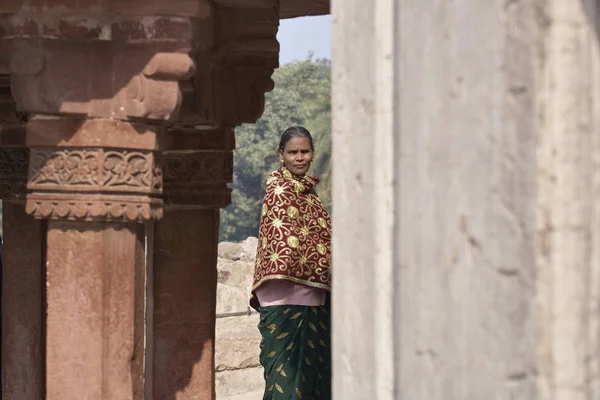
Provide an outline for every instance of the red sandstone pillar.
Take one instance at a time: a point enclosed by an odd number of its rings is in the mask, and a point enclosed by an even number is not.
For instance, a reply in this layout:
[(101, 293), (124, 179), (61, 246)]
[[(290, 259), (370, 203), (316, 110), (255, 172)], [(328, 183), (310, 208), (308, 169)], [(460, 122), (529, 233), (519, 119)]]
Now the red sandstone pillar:
[(144, 226), (133, 223), (93, 223), (62, 221), (51, 221), (48, 227), (47, 250), (47, 399), (78, 400), (82, 398), (91, 399), (135, 399), (134, 394), (143, 392), (143, 370), (137, 360), (144, 359), (143, 346), (136, 345), (135, 340), (143, 340), (143, 336), (136, 335), (135, 304), (144, 302), (144, 292), (136, 292), (136, 280), (143, 279), (144, 261)]
[[(29, 151), (24, 147), (24, 131), (22, 123), (15, 119), (11, 124), (6, 123), (0, 127), (0, 198), (3, 202), (3, 235), (2, 308), (1, 316), (2, 332), (2, 399), (7, 400), (39, 400), (43, 398), (44, 390), (44, 351), (43, 328), (45, 304), (44, 293), (44, 251), (45, 223), (31, 218), (24, 212), (25, 190)], [(0, 81), (0, 116), (9, 117), (14, 114), (14, 104), (10, 104), (2, 95), (2, 86)]]
[(132, 124), (102, 119), (75, 121), (68, 118), (50, 119), (34, 117), (27, 125), (27, 143), (30, 149), (26, 210), (34, 218), (48, 220), (45, 257), (46, 267), (46, 400), (106, 400), (110, 399), (135, 400), (144, 398), (144, 378), (146, 298), (145, 222), (162, 216), (162, 177), (157, 159), (157, 127), (143, 124)]
[(153, 400), (190, 399), (214, 399), (214, 348), (217, 271), (216, 267), (219, 211), (214, 209), (197, 210), (167, 209), (163, 219), (155, 224), (154, 279), (154, 315)]
[[(126, 2), (110, 0), (103, 2), (33, 2), (22, 7), (13, 1), (14, 15), (0, 14), (0, 45), (5, 50), (0, 58), (0, 73), (11, 73), (11, 92), (20, 108), (29, 114), (25, 145), (30, 149), (26, 211), (33, 218), (48, 221), (45, 255), (47, 268), (47, 305), (45, 371), (45, 400), (142, 400), (145, 395), (146, 340), (151, 332), (146, 332), (146, 297), (145, 226), (162, 216), (162, 177), (158, 153), (160, 136), (169, 120), (177, 119), (182, 106), (181, 81), (189, 80), (195, 73), (194, 62), (189, 54), (192, 38), (199, 28), (198, 21), (210, 14), (210, 3), (186, 1), (187, 9), (178, 8), (183, 0), (170, 1), (175, 16), (170, 17), (164, 2)], [(13, 375), (4, 385), (30, 385), (26, 377)]]
[[(264, 93), (273, 87), (271, 75), (278, 64), (277, 26), (279, 1), (242, 2), (225, 0), (83, 1), (8, 2), (0, 14), (0, 74), (11, 74), (11, 91), (20, 109), (28, 114), (26, 146), (30, 149), (26, 212), (35, 219), (47, 220), (47, 248), (40, 263), (47, 263), (47, 299), (45, 399), (128, 400), (159, 398), (183, 400), (214, 397), (213, 362), (218, 209), (229, 204), (233, 141), (232, 126), (255, 121), (263, 111)], [(165, 170), (167, 219), (156, 226), (157, 244), (153, 245), (154, 220), (162, 218), (162, 166)], [(14, 376), (4, 385), (24, 385), (30, 383), (23, 376)], [(179, 132), (166, 140), (166, 129)], [(156, 275), (150, 274), (156, 257)], [(0, 148), (5, 145), (0, 131)]]
[(2, 400), (40, 400), (44, 398), (43, 351), (44, 353), (43, 324), (45, 308), (43, 292), (44, 284), (44, 256), (43, 252), (44, 232), (44, 223), (26, 216), (22, 202), (3, 201), (3, 235), (2, 308)]
[(219, 209), (230, 203), (230, 189), (225, 185), (232, 180), (234, 137), (234, 129), (210, 130), (200, 130), (187, 128), (171, 128), (166, 143), (168, 150), (162, 154), (165, 210), (163, 219), (155, 223), (154, 263), (153, 366), (153, 400), (171, 400), (214, 399), (214, 354), (217, 272), (216, 266), (219, 223)]

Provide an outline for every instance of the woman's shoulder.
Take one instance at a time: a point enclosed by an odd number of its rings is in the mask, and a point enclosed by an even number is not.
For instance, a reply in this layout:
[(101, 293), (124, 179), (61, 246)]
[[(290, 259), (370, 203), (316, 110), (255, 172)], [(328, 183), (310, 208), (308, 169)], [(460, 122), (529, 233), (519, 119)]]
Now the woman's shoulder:
[(274, 192), (279, 195), (288, 192), (291, 194), (315, 194), (313, 187), (320, 181), (315, 177), (306, 177), (302, 179), (294, 179), (289, 171), (278, 169), (270, 174), (267, 179), (266, 184), (267, 194)]
[(285, 182), (282, 175), (276, 170), (269, 174), (266, 180), (266, 187), (268, 192), (271, 189), (276, 186), (281, 185)]
[(278, 170), (271, 173), (267, 178), (266, 183), (267, 192), (279, 187), (284, 190), (289, 190), (293, 189), (292, 182), (288, 179)]

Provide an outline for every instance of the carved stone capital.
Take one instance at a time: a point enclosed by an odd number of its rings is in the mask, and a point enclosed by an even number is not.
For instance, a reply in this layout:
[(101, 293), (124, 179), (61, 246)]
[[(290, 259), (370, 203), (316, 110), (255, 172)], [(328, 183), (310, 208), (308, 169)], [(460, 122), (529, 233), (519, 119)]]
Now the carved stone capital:
[(212, 4), (207, 0), (182, 0), (145, 2), (122, 0), (109, 0), (100, 5), (89, 6), (64, 3), (24, 4), (13, 7), (12, 12), (0, 13), (0, 73), (11, 74), (12, 92), (20, 109), (37, 114), (61, 114), (120, 119), (176, 120), (179, 115), (182, 97), (179, 83), (193, 78), (196, 70), (191, 54), (196, 47), (205, 48), (212, 42)]
[(0, 148), (0, 200), (24, 200), (25, 196), (27, 177), (29, 150), (25, 148)]
[(233, 180), (233, 153), (229, 151), (192, 151), (180, 152), (163, 152), (164, 189), (164, 196), (165, 206), (193, 208), (223, 208), (231, 203), (231, 190), (226, 185)]
[(279, 22), (279, 0), (261, 0), (259, 1), (220, 1), (216, 4), (214, 12), (214, 40), (212, 46), (198, 47), (194, 53), (194, 58), (197, 72), (193, 80), (185, 82), (183, 86), (184, 98), (182, 114), (182, 121), (188, 125), (207, 125), (215, 127), (230, 127), (245, 123), (254, 123), (261, 115), (264, 108), (264, 94), (273, 89), (274, 84), (271, 78), (274, 71), (278, 66), (279, 44), (276, 38)]
[(27, 187), (28, 191), (26, 209), (27, 213), (37, 218), (80, 220), (127, 220), (134, 221), (160, 218), (162, 214), (162, 202), (159, 197), (162, 193), (162, 176), (160, 167), (153, 152), (149, 151), (94, 148), (75, 149), (65, 148), (35, 148), (30, 151), (28, 179)]
[(279, 45), (276, 38), (279, 21), (279, 0), (237, 1), (182, 0), (143, 2), (128, 0), (108, 0), (93, 11), (78, 7), (28, 4), (13, 8), (12, 13), (0, 14), (0, 74), (11, 74), (12, 92), (20, 109), (34, 114), (63, 115), (130, 120), (170, 121), (190, 126), (226, 127), (255, 122), (264, 110), (264, 94), (274, 88), (271, 76), (278, 65)]
[(177, 119), (181, 103), (179, 82), (190, 78), (195, 72), (194, 62), (187, 54), (172, 52), (155, 52), (151, 49), (134, 46), (123, 48), (100, 42), (95, 43), (46, 41), (38, 43), (27, 42), (16, 44), (13, 50), (14, 56), (11, 64), (12, 84), (12, 93), (20, 109), (39, 114), (66, 114), (98, 118), (164, 120)]
[(271, 78), (274, 71), (279, 65), (279, 44), (276, 38), (279, 24), (279, 0), (264, 0), (261, 7), (250, 7), (239, 4), (217, 8), (215, 22), (218, 29), (215, 37), (216, 49), (213, 77), (217, 89), (215, 94), (216, 118), (221, 126), (235, 126), (245, 123), (254, 123), (264, 112), (264, 95), (273, 89), (274, 83)]

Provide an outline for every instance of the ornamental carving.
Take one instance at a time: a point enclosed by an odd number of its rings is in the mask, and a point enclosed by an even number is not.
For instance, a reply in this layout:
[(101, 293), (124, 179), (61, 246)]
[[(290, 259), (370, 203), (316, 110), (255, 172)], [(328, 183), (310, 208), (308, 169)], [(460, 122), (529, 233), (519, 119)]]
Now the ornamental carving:
[(96, 148), (75, 149), (63, 148), (36, 148), (31, 150), (27, 187), (29, 191), (27, 197), (26, 212), (37, 218), (43, 218), (94, 221), (138, 221), (161, 218), (162, 214), (162, 201), (159, 196), (162, 192), (162, 170), (153, 152)]
[(165, 186), (180, 185), (178, 186), (202, 184), (211, 185), (231, 182), (233, 178), (233, 157), (231, 152), (196, 152), (192, 153), (166, 153), (163, 167)]
[(275, 66), (271, 67), (244, 64), (244, 61), (230, 65), (224, 64), (216, 73), (216, 81), (220, 86), (220, 92), (216, 98), (224, 98), (217, 109), (217, 120), (222, 124), (226, 124), (239, 125), (245, 123), (253, 123), (257, 121), (264, 112), (265, 98), (265, 94), (274, 88), (274, 83), (271, 77), (274, 72)]
[(27, 177), (29, 150), (25, 148), (0, 148), (0, 199), (7, 200), (17, 200), (24, 199)]
[(160, 177), (160, 168), (155, 165), (153, 152), (148, 152), (121, 150), (87, 149), (32, 149), (28, 188), (33, 189), (53, 186), (59, 189), (95, 190), (108, 189), (115, 191), (150, 193), (160, 193), (162, 184)]
[(29, 183), (31, 187), (44, 185), (63, 186), (79, 186), (83, 185), (92, 186), (98, 186), (98, 173), (98, 151), (88, 152), (84, 150), (80, 151), (70, 151), (66, 150), (58, 152), (50, 150), (45, 151), (41, 150), (34, 150), (31, 159), (31, 165), (32, 171)]
[(163, 155), (164, 191), (164, 202), (169, 205), (178, 205), (190, 207), (209, 207), (218, 208), (225, 207), (231, 203), (231, 191), (226, 185), (233, 180), (233, 154), (229, 152), (218, 152), (203, 151), (199, 152), (168, 152)]
[(26, 213), (38, 219), (60, 219), (86, 221), (140, 221), (163, 218), (162, 202), (158, 199), (146, 199), (137, 197), (117, 196), (94, 196), (86, 195), (68, 196), (57, 194), (34, 194), (27, 194)]
[(29, 151), (25, 148), (0, 148), (0, 177), (4, 180), (16, 179), (19, 180), (25, 180), (27, 176)]
[(279, 0), (264, 0), (259, 3), (236, 1), (219, 2), (215, 12), (215, 31), (214, 48), (196, 52), (195, 57), (198, 72), (193, 83), (196, 97), (195, 101), (197, 114), (221, 127), (235, 126), (245, 123), (253, 123), (261, 116), (264, 109), (264, 94), (275, 87), (271, 77), (274, 71), (279, 65), (279, 44), (276, 38), (279, 24)]
[(189, 79), (195, 74), (195, 64), (187, 53), (161, 52), (154, 47), (143, 48), (106, 43), (93, 45), (85, 41), (66, 44), (49, 41), (30, 43), (26, 42), (15, 44), (10, 65), (13, 95), (20, 109), (36, 113), (81, 115), (96, 118), (166, 120), (178, 119), (182, 98), (179, 82)]

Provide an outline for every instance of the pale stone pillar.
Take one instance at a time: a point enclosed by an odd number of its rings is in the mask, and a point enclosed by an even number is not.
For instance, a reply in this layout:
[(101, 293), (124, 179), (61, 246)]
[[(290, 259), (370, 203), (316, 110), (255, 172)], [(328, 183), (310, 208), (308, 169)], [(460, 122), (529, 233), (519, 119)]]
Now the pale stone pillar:
[(540, 60), (539, 87), (539, 124), (537, 229), (539, 233), (536, 251), (539, 278), (537, 287), (539, 292), (540, 329), (540, 398), (556, 400), (583, 400), (600, 398), (600, 152), (600, 53), (598, 37), (600, 26), (600, 5), (594, 1), (563, 2), (558, 0), (547, 0), (543, 11), (545, 20), (541, 45), (544, 51)]
[(416, 400), (525, 399), (579, 400), (600, 397), (598, 319), (600, 267), (598, 233), (598, 167), (600, 111), (598, 12), (593, 3), (550, 0), (539, 2), (434, 2), (378, 0), (368, 3), (353, 0), (333, 3), (333, 31), (334, 207), (337, 217), (334, 221), (334, 397), (339, 399), (392, 398)]

